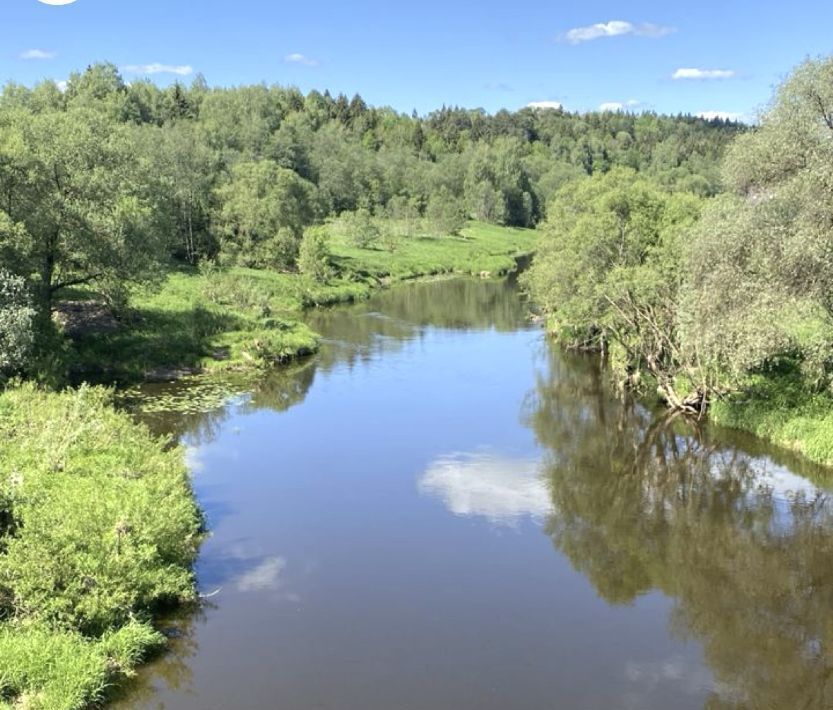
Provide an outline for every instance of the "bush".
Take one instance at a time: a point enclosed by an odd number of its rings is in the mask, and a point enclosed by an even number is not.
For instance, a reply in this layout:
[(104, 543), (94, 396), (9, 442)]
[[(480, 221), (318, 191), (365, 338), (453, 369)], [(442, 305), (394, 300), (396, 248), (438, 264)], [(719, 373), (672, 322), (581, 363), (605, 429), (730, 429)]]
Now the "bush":
[(366, 249), (373, 245), (380, 238), (380, 231), (369, 210), (365, 208), (360, 208), (354, 212), (350, 212), (342, 214), (339, 219), (341, 229), (344, 233), (350, 243), (356, 247)]
[(24, 280), (4, 270), (0, 270), (0, 374), (19, 371), (27, 365), (34, 343), (34, 323), (35, 315)]
[(201, 517), (195, 503), (181, 449), (170, 448), (110, 406), (110, 391), (87, 387), (55, 395), (27, 385), (0, 394), (0, 511), (0, 674), (0, 697), (31, 696), (38, 699), (26, 707), (77, 708), (97, 699), (111, 674), (129, 672), (146, 651), (160, 643), (160, 636), (145, 623), (159, 607), (197, 598), (191, 566), (201, 538)]
[(326, 283), (333, 277), (333, 271), (326, 227), (309, 227), (305, 232), (300, 247), (298, 261), (298, 268), (301, 273), (310, 277), (318, 283)]

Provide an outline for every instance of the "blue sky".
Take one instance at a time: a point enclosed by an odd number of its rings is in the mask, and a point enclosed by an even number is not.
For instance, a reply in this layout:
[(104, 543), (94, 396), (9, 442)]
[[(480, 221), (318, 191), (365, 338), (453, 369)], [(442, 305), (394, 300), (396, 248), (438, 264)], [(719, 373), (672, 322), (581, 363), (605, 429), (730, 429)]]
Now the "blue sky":
[(108, 60), (121, 67), (127, 80), (149, 74), (161, 84), (202, 73), (211, 85), (267, 82), (362, 95), (369, 103), (425, 113), (445, 103), (472, 107), (517, 109), (531, 102), (559, 102), (568, 110), (590, 110), (605, 105), (670, 112), (753, 115), (793, 66), (808, 56), (833, 54), (833, 3), (828, 0), (728, 0), (691, 3), (590, 1), (576, 4), (525, 0), (465, 2), (426, 0), (415, 2), (320, 0), (311, 3), (271, 0), (75, 0), (61, 7), (36, 0), (0, 0), (0, 78), (29, 84), (46, 77), (59, 80), (95, 61)]

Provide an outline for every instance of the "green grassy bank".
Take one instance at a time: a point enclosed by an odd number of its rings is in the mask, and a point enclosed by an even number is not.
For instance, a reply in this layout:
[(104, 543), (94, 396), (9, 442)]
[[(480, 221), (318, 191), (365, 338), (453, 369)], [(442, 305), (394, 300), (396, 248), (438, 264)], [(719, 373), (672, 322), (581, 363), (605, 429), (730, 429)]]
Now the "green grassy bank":
[(73, 710), (105, 699), (109, 688), (122, 677), (127, 676), (144, 657), (165, 643), (151, 623), (156, 610), (197, 600), (192, 566), (201, 537), (201, 516), (195, 503), (181, 449), (166, 447), (125, 414), (113, 410), (107, 390), (85, 387), (66, 393), (47, 393), (28, 384), (0, 393), (0, 585), (0, 706), (44, 710)]
[(300, 274), (240, 268), (179, 269), (166, 277), (160, 287), (137, 291), (118, 329), (105, 333), (93, 333), (70, 342), (66, 358), (75, 380), (118, 381), (140, 381), (144, 379), (171, 379), (184, 372), (210, 370), (235, 370), (273, 365), (316, 351), (319, 338), (302, 320), (306, 308), (353, 301), (367, 297), (373, 288), (420, 277), (450, 273), (497, 276), (515, 269), (517, 257), (534, 251), (536, 232), (471, 222), (459, 236), (415, 237), (398, 240), (394, 251), (380, 248), (357, 248), (335, 233), (330, 240), (331, 258), (337, 274), (328, 284), (320, 284)]
[(815, 463), (833, 468), (833, 398), (827, 393), (812, 390), (797, 372), (778, 375), (757, 375), (752, 377), (741, 392), (715, 402), (710, 409), (710, 419), (716, 424), (749, 432), (778, 445), (796, 452)]

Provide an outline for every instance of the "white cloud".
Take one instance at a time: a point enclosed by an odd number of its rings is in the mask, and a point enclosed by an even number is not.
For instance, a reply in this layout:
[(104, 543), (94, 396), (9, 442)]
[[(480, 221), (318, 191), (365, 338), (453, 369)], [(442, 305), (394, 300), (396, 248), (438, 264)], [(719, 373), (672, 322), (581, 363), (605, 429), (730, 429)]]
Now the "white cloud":
[(536, 101), (528, 103), (527, 106), (528, 108), (539, 109), (552, 109), (554, 110), (562, 108), (562, 104), (557, 101), (553, 101), (546, 100), (542, 101)]
[(542, 517), (551, 512), (552, 504), (548, 489), (540, 474), (538, 461), (533, 459), (512, 459), (484, 453), (476, 454), (457, 454), (440, 458), (431, 464), (418, 481), (419, 492), (439, 497), (451, 512), (460, 516), (482, 516), (495, 523), (512, 525), (524, 516)]
[(745, 118), (745, 114), (738, 112), (733, 112), (713, 110), (703, 111), (694, 114), (699, 117), (708, 120), (713, 120), (717, 119), (729, 121), (743, 121)]
[(601, 38), (630, 35), (649, 37), (661, 37), (674, 32), (675, 28), (663, 26), (651, 23), (644, 23), (636, 24), (621, 20), (612, 20), (610, 21), (571, 29), (562, 35), (562, 39), (571, 44), (576, 44)]
[(66, 92), (68, 86), (68, 82), (65, 80), (61, 80), (56, 82), (56, 85), (60, 92), (62, 93)]
[(680, 68), (672, 74), (672, 79), (677, 80), (699, 80), (726, 79), (735, 77), (737, 73), (733, 70), (723, 69)]
[(634, 109), (642, 105), (642, 102), (634, 99), (629, 99), (628, 101), (622, 102), (613, 101), (600, 103), (598, 110), (604, 112), (613, 112), (624, 111), (628, 109)]
[(299, 53), (291, 53), (284, 58), (284, 61), (288, 63), (295, 63), (310, 67), (316, 67), (319, 63), (318, 61), (303, 54)]
[(73, 3), (77, 0), (38, 0), (43, 4), (55, 6), (59, 6), (68, 5)]
[(127, 65), (121, 68), (125, 73), (138, 74), (173, 74), (182, 76), (186, 76), (192, 74), (194, 70), (190, 65), (170, 65), (158, 63), (152, 63), (141, 65)]
[(20, 53), (20, 58), (26, 60), (46, 60), (55, 58), (57, 56), (55, 52), (38, 49), (30, 49)]

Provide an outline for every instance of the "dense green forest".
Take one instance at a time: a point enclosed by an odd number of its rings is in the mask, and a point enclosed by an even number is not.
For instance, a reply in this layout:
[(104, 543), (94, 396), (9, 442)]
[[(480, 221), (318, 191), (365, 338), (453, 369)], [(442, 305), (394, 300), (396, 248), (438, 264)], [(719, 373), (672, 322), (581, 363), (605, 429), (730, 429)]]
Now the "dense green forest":
[(469, 220), (518, 227), (533, 227), (545, 216), (547, 203), (563, 184), (622, 165), (652, 178), (664, 189), (710, 197), (720, 190), (719, 158), (742, 126), (717, 120), (624, 113), (577, 114), (528, 108), (514, 113), (443, 108), (423, 118), (367, 106), (362, 99), (265, 85), (212, 90), (200, 77), (188, 87), (178, 84), (162, 89), (147, 80), (126, 84), (113, 65), (99, 64), (72, 75), (63, 91), (50, 80), (31, 88), (8, 83), (0, 97), (0, 313), (4, 326), (0, 342), (0, 366), (6, 372), (55, 373), (59, 345), (48, 318), (60, 301), (77, 297), (80, 288), (93, 291), (116, 313), (123, 312), (134, 284), (159, 284), (173, 266), (201, 264), (303, 273), (319, 284), (345, 275), (329, 254), (330, 237), (365, 251), (399, 252), (408, 241), (419, 237), (457, 235)]
[(550, 315), (552, 326), (568, 345), (606, 350), (623, 384), (644, 389), (650, 382), (672, 408), (702, 413), (712, 404), (716, 420), (768, 436), (821, 462), (833, 463), (833, 193), (830, 167), (833, 163), (833, 59), (806, 61), (779, 89), (758, 126), (732, 142), (722, 166), (724, 193), (711, 199), (669, 190), (656, 179), (623, 167), (561, 186), (550, 202), (536, 261), (526, 280), (530, 290)]

